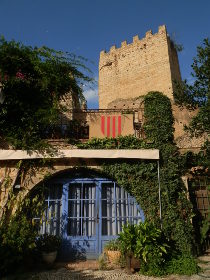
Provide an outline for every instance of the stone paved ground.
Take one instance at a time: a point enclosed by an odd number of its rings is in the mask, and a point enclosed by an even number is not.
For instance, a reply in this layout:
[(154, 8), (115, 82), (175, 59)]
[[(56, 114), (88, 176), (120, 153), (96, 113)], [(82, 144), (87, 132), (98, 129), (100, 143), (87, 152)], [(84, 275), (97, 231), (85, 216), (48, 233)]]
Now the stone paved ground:
[(144, 276), (136, 274), (129, 274), (124, 270), (120, 269), (104, 270), (98, 270), (98, 261), (90, 261), (71, 263), (63, 264), (57, 263), (53, 269), (42, 271), (24, 274), (13, 276), (6, 278), (0, 280), (93, 280), (140, 280), (193, 280), (210, 280), (210, 249), (208, 254), (199, 258), (199, 264), (202, 268), (204, 270), (197, 275), (189, 276), (183, 276), (173, 275), (165, 277), (159, 278)]

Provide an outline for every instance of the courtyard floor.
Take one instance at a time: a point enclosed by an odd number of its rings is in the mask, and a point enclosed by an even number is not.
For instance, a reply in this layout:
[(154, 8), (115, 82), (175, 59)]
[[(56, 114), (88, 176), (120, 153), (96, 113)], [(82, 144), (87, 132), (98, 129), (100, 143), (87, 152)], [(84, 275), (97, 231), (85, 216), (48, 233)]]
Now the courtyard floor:
[(117, 269), (99, 270), (98, 261), (83, 261), (71, 263), (56, 263), (54, 267), (50, 269), (41, 269), (37, 271), (30, 272), (24, 273), (20, 273), (6, 277), (5, 277), (0, 280), (68, 280), (66, 279), (73, 280), (107, 280), (111, 279), (116, 280), (156, 280), (160, 279), (169, 280), (201, 280), (210, 279), (210, 249), (205, 256), (199, 257), (199, 264), (203, 271), (197, 275), (189, 276), (172, 275), (165, 277), (151, 277), (140, 275), (137, 273), (133, 274), (129, 274), (126, 270), (122, 269)]

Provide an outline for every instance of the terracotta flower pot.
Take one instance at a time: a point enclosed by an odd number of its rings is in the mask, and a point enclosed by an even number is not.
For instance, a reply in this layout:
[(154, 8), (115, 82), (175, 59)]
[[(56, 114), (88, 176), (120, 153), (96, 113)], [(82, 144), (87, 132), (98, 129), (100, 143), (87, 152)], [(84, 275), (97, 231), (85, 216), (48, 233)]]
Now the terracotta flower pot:
[(120, 259), (121, 255), (121, 252), (119, 251), (114, 251), (108, 250), (106, 251), (107, 257), (109, 262), (114, 263), (118, 263)]
[(42, 258), (45, 263), (49, 265), (51, 265), (55, 262), (57, 255), (57, 251), (53, 251), (55, 252), (48, 252), (50, 253), (42, 252)]

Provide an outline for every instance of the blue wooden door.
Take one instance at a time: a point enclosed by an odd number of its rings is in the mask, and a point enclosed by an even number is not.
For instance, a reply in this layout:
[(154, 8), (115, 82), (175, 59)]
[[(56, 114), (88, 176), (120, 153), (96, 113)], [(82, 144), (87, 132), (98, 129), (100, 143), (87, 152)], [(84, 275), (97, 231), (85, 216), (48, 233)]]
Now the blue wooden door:
[(98, 254), (99, 248), (99, 194), (98, 181), (94, 180), (83, 180), (79, 179), (77, 180), (73, 180), (63, 186), (63, 219), (65, 224), (63, 234), (63, 242), (62, 255), (67, 257), (77, 258), (96, 258)]
[(63, 240), (60, 255), (61, 259), (84, 259), (82, 258), (95, 259), (100, 255), (104, 246), (109, 240), (117, 238), (117, 236), (121, 231), (124, 224), (129, 223), (135, 224), (145, 219), (143, 213), (133, 197), (128, 194), (124, 189), (120, 187), (114, 182), (110, 180), (98, 178), (93, 179), (85, 178), (71, 180), (67, 179), (53, 181), (48, 187), (48, 192), (46, 196), (46, 209), (41, 228), (41, 233), (48, 233), (61, 235)]
[(143, 212), (136, 202), (134, 198), (127, 193), (124, 189), (118, 186), (115, 182), (111, 181), (100, 181), (99, 193), (100, 197), (99, 198), (100, 202), (99, 213), (100, 218), (99, 223), (99, 252), (101, 253), (106, 243), (111, 240), (117, 238), (118, 235), (122, 230), (123, 225), (126, 225), (127, 223), (136, 224), (140, 221), (144, 221), (144, 216)]

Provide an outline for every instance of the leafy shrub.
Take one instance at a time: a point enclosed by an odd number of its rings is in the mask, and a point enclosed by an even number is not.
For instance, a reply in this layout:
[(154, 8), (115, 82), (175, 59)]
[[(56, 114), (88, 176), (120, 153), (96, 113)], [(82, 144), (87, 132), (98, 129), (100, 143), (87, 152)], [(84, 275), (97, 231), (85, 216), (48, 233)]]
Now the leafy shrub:
[(136, 247), (137, 237), (137, 227), (136, 225), (128, 224), (123, 227), (123, 231), (119, 234), (119, 239), (121, 246), (121, 250), (123, 254), (130, 254), (134, 253)]
[(165, 263), (161, 263), (160, 259), (157, 257), (149, 258), (149, 260), (146, 264), (145, 262), (141, 263), (140, 273), (145, 274), (143, 275), (158, 276), (175, 274), (182, 275), (191, 275), (196, 274), (201, 270), (199, 266), (197, 264), (195, 259), (189, 254), (182, 255), (172, 254), (172, 256), (170, 256), (170, 259), (166, 259)]
[(168, 274), (174, 274), (187, 275), (191, 275), (196, 274), (201, 270), (199, 266), (197, 264), (195, 259), (190, 255), (178, 255), (178, 256), (173, 258), (166, 264), (165, 269), (165, 273)]
[(10, 271), (10, 269), (14, 270), (19, 264), (25, 258), (32, 252), (35, 247), (35, 242), (36, 230), (27, 218), (27, 217), (24, 215), (12, 218), (10, 222), (1, 224), (0, 231), (0, 274), (5, 274)]
[(99, 266), (99, 270), (106, 270), (108, 268), (107, 264), (107, 260), (104, 254), (100, 255), (98, 260)]
[(190, 275), (198, 273), (199, 268), (194, 258), (189, 254), (181, 254), (173, 248), (173, 243), (168, 241), (165, 237), (160, 229), (156, 227), (153, 223), (146, 221), (144, 223), (140, 223), (137, 225), (132, 225), (128, 224), (123, 227), (123, 231), (119, 234), (119, 238), (121, 249), (124, 254), (134, 254), (137, 258), (141, 260), (141, 264), (140, 273), (147, 275), (159, 276), (163, 275), (172, 274)]
[(127, 254), (132, 253), (138, 258), (146, 262), (151, 258), (156, 257), (159, 259), (164, 258), (167, 254), (167, 250), (169, 249), (169, 245), (167, 243), (165, 238), (162, 233), (160, 229), (159, 229), (151, 222), (146, 221), (143, 223), (139, 223), (138, 225), (134, 225), (128, 224), (123, 227), (123, 231), (119, 235), (120, 246), (122, 253)]
[(145, 223), (140, 223), (136, 228), (137, 235), (136, 246), (134, 253), (137, 258), (143, 259), (144, 262), (147, 262), (152, 259), (156, 259), (163, 263), (166, 257), (169, 246), (166, 241), (166, 240), (161, 231), (161, 230), (154, 226), (155, 225), (146, 221)]
[(47, 234), (43, 234), (45, 235), (40, 235), (36, 240), (36, 245), (39, 250), (47, 253), (57, 251), (59, 249), (61, 242), (61, 238), (58, 236)]
[[(39, 225), (33, 220), (33, 218), (40, 215), (43, 211), (44, 207), (43, 192), (42, 188), (36, 190), (39, 192), (30, 195), (25, 197), (24, 201), (17, 203), (17, 209), (16, 214), (12, 216), (8, 219), (7, 215), (4, 215), (0, 222), (0, 276), (5, 274), (11, 271), (14, 273), (15, 269), (20, 267), (20, 264), (28, 263), (28, 260), (33, 258), (35, 255), (35, 246), (36, 248), (35, 240), (38, 234), (39, 229)], [(10, 200), (7, 205), (8, 209), (8, 212), (11, 212), (10, 206), (14, 203), (16, 203), (14, 194), (10, 194)]]
[(112, 240), (108, 242), (107, 242), (104, 248), (104, 250), (117, 251), (121, 249), (121, 244), (119, 240), (120, 239), (114, 239), (116, 240)]

